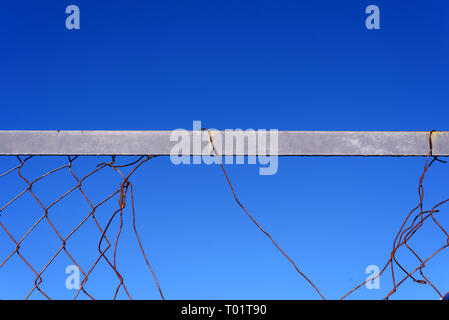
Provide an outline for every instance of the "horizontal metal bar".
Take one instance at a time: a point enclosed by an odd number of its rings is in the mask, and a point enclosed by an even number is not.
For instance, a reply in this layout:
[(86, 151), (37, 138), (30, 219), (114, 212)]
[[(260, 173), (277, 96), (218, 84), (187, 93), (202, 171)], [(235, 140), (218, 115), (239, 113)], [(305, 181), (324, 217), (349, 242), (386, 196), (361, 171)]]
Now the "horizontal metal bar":
[[(266, 153), (281, 156), (426, 156), (429, 151), (429, 132), (390, 132), (354, 131), (256, 131), (255, 136), (257, 147), (252, 146), (248, 143), (254, 135), (248, 131), (212, 131), (213, 138), (221, 155), (265, 155), (263, 146), (266, 140)], [(0, 155), (172, 155), (174, 149), (179, 149), (179, 144), (181, 140), (188, 143), (188, 149), (183, 150), (183, 155), (197, 155), (204, 154), (210, 144), (207, 133), (203, 131), (184, 131), (177, 130), (173, 131), (0, 131)], [(432, 136), (433, 146), (433, 155), (438, 156), (449, 156), (449, 132), (434, 132)], [(243, 147), (238, 145), (238, 139), (246, 141)], [(229, 147), (232, 141), (233, 147)], [(228, 142), (228, 148), (224, 147)]]

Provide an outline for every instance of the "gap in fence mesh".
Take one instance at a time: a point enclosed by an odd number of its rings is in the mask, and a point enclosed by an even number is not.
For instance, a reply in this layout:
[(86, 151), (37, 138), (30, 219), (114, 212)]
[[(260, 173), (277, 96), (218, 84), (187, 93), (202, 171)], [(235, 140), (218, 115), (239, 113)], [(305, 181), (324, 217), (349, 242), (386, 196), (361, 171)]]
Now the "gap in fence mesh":
[[(420, 158), (319, 158), (281, 158), (277, 175), (270, 177), (257, 176), (257, 167), (250, 165), (236, 165), (227, 167), (240, 196), (257, 218), (276, 238), (290, 254), (326, 291), (326, 284), (332, 281), (335, 285), (325, 293), (337, 298), (352, 286), (365, 279), (364, 268), (369, 264), (385, 263), (394, 235), (407, 213), (417, 202), (417, 183), (424, 160)], [(261, 294), (255, 298), (310, 298), (314, 293), (289, 267), (266, 240), (237, 208), (218, 168), (204, 165), (173, 166), (167, 158), (156, 158), (142, 165), (132, 177), (138, 225), (144, 245), (157, 272), (172, 298), (244, 298), (256, 288)], [(136, 298), (158, 298), (153, 281), (137, 249), (137, 244), (132, 231), (130, 199), (123, 213), (124, 224), (117, 252), (117, 268), (123, 275), (127, 285)], [(21, 242), (20, 252), (39, 273), (62, 244), (46, 218)], [(91, 212), (92, 208), (79, 190), (75, 189), (48, 209), (48, 218), (64, 238)], [(1, 221), (18, 241), (45, 212), (28, 191), (1, 212)], [(98, 243), (102, 233), (90, 217), (67, 241), (66, 248), (84, 271), (88, 271), (99, 256)], [(22, 298), (33, 289), (36, 276), (16, 254), (0, 270), (0, 298)], [(46, 208), (78, 184), (66, 167), (33, 183), (32, 190)], [(105, 167), (82, 181), (82, 190), (95, 207), (120, 188), (121, 176), (110, 167)], [(65, 268), (74, 263), (62, 251), (43, 273), (40, 289), (54, 298), (71, 299), (76, 292), (65, 289)], [(112, 299), (120, 281), (106, 261), (102, 258), (90, 275), (85, 290), (96, 298)], [(69, 163), (67, 157), (33, 157), (24, 163), (20, 174), (30, 181)], [(435, 166), (426, 177), (426, 206), (444, 198), (449, 175), (443, 166)], [(434, 224), (428, 224), (409, 243), (425, 256), (446, 239)], [(28, 187), (15, 170), (0, 178), (1, 207)], [(72, 162), (72, 171), (80, 179), (97, 168), (99, 164), (111, 161), (111, 157), (80, 157)], [(448, 254), (443, 252), (429, 263), (427, 271), (430, 277), (444, 289), (449, 285), (444, 269)], [(119, 204), (118, 193), (95, 209), (95, 216), (103, 229)], [(396, 297), (412, 298), (433, 297), (432, 290), (427, 286), (416, 287), (415, 283), (405, 283)], [(10, 238), (0, 229), (0, 260), (4, 260), (16, 248)], [(15, 157), (0, 157), (2, 172), (21, 164)], [(415, 265), (416, 259), (407, 252), (400, 251), (397, 256), (408, 266)], [(106, 234), (113, 244), (120, 224), (116, 218)], [(372, 298), (382, 298), (390, 281), (387, 277), (382, 283), (383, 291), (369, 293)], [(117, 165), (132, 163), (140, 157), (116, 157)], [(444, 226), (449, 225), (448, 217), (443, 206), (439, 220)], [(368, 291), (357, 291), (352, 298), (367, 297)], [(30, 299), (45, 298), (38, 290), (34, 290)], [(116, 298), (128, 298), (121, 287)], [(120, 169), (125, 174), (133, 170), (131, 166)], [(113, 260), (112, 248), (107, 253), (108, 259)], [(343, 196), (337, 196), (336, 189), (345, 191)], [(82, 291), (77, 298), (88, 299)]]

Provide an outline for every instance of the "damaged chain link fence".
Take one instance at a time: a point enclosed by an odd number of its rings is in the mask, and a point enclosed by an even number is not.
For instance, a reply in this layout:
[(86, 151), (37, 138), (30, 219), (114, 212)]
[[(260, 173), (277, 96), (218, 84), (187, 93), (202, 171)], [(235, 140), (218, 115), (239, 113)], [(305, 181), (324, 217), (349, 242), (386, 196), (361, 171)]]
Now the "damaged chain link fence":
[[(127, 298), (132, 299), (132, 295), (126, 285), (125, 277), (119, 270), (117, 253), (122, 231), (125, 208), (129, 208), (132, 215), (132, 226), (139, 250), (154, 280), (161, 299), (165, 299), (155, 272), (150, 263), (142, 244), (137, 228), (133, 185), (131, 180), (137, 169), (155, 156), (139, 156), (135, 161), (124, 164), (118, 164), (115, 156), (111, 156), (110, 161), (97, 164), (95, 169), (81, 176), (75, 174), (73, 168), (80, 156), (67, 156), (67, 163), (47, 172), (36, 178), (28, 179), (22, 170), (36, 156), (22, 157), (16, 156), (18, 164), (0, 175), (0, 179), (15, 174), (28, 186), (0, 208), (0, 228), (7, 236), (14, 248), (4, 259), (0, 260), (0, 273), (14, 257), (18, 257), (34, 275), (34, 282), (24, 298), (29, 299), (34, 292), (38, 292), (47, 299), (52, 299), (51, 295), (41, 287), (47, 276), (46, 272), (58, 256), (66, 255), (82, 274), (81, 284), (73, 298), (77, 299), (82, 294), (91, 299), (96, 299), (88, 288), (89, 279), (101, 260), (105, 262), (114, 275), (118, 283), (113, 293), (113, 300), (118, 297), (119, 292), (124, 293)], [(449, 246), (449, 238), (448, 227), (440, 221), (441, 209), (449, 200), (445, 199), (426, 209), (424, 205), (424, 179), (429, 169), (436, 163), (446, 163), (433, 155), (432, 136), (435, 131), (430, 131), (429, 136), (429, 150), (422, 173), (419, 180), (418, 189), (419, 200), (417, 205), (408, 213), (395, 237), (386, 263), (377, 276), (361, 283), (340, 298), (346, 298), (361, 288), (369, 281), (381, 276), (389, 271), (392, 281), (391, 289), (384, 298), (389, 299), (406, 281), (412, 281), (418, 285), (429, 285), (441, 299), (447, 299), (448, 294), (427, 275), (426, 270), (431, 260)], [(43, 221), (47, 221), (59, 241), (59, 247), (43, 267), (39, 268), (21, 252), (22, 244)], [(88, 204), (91, 209), (78, 225), (67, 234), (63, 234), (52, 221), (52, 207), (73, 192), (79, 192)], [(2, 216), (7, 212), (8, 208), (26, 194), (31, 195), (34, 202), (38, 204), (42, 213), (39, 217), (24, 234), (14, 234), (2, 220)], [(88, 221), (93, 222), (100, 238), (97, 245), (97, 258), (93, 264), (82, 267), (75, 256), (69, 252), (68, 244)], [(72, 187), (47, 206), (33, 190), (35, 184), (56, 173), (64, 170), (69, 172), (75, 182)], [(105, 198), (95, 203), (88, 197), (84, 184), (91, 176), (111, 168), (120, 179), (119, 187)], [(442, 239), (440, 247), (427, 257), (420, 253), (410, 241), (427, 224), (434, 224), (440, 232)], [(268, 237), (276, 248), (291, 264), (299, 275), (309, 283), (321, 298), (325, 300), (325, 295), (318, 288), (300, 269), (297, 265), (281, 248), (268, 232), (253, 217), (238, 198), (222, 162), (219, 162), (235, 201), (256, 226)], [(101, 224), (96, 215), (96, 211), (107, 203), (116, 201), (116, 207), (105, 225)], [(405, 265), (398, 257), (398, 252), (404, 250), (409, 252), (415, 257), (416, 265)], [(214, 145), (213, 137), (207, 129), (202, 129), (209, 133), (210, 142), (215, 155), (221, 158)], [(118, 230), (114, 233), (110, 232), (111, 223), (118, 223)], [(129, 171), (125, 175), (124, 168)]]

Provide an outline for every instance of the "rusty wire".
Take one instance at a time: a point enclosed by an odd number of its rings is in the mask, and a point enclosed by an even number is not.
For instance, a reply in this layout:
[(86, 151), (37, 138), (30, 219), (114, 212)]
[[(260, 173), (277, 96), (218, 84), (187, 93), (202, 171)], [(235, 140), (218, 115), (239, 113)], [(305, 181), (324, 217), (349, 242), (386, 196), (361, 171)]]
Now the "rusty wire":
[[(126, 164), (116, 164), (116, 156), (111, 156), (111, 161), (99, 163), (95, 169), (82, 177), (78, 177), (72, 169), (72, 165), (79, 158), (68, 156), (68, 163), (51, 170), (32, 180), (25, 177), (22, 171), (23, 166), (34, 157), (29, 156), (23, 159), (17, 155), (18, 165), (1, 174), (0, 178), (15, 172), (24, 183), (28, 186), (0, 208), (0, 216), (15, 201), (28, 192), (44, 212), (21, 237), (14, 235), (0, 219), (0, 226), (14, 244), (15, 248), (0, 264), (0, 272), (13, 256), (18, 256), (34, 274), (35, 278), (33, 286), (24, 299), (28, 299), (36, 290), (46, 298), (50, 300), (50, 296), (40, 287), (44, 280), (45, 272), (63, 251), (80, 271), (83, 277), (80, 287), (73, 298), (78, 298), (81, 293), (91, 299), (95, 299), (87, 288), (88, 280), (100, 261), (104, 260), (109, 267), (114, 273), (119, 282), (112, 298), (116, 299), (121, 289), (132, 300), (131, 294), (126, 286), (124, 277), (119, 270), (117, 259), (117, 252), (122, 233), (124, 209), (127, 205), (127, 200), (131, 200), (132, 224), (139, 249), (154, 279), (161, 298), (165, 300), (160, 284), (143, 248), (137, 229), (133, 186), (130, 180), (132, 176), (138, 168), (155, 156), (141, 156), (136, 160)], [(387, 262), (378, 275), (363, 282), (339, 299), (345, 299), (367, 283), (383, 275), (390, 268), (392, 283), (392, 287), (384, 299), (389, 299), (408, 279), (420, 285), (429, 285), (441, 299), (448, 299), (449, 293), (445, 294), (438, 286), (424, 271), (429, 261), (449, 246), (449, 233), (438, 219), (440, 209), (449, 199), (443, 200), (435, 205), (429, 210), (424, 210), (424, 179), (431, 166), (436, 162), (447, 163), (433, 155), (433, 148), (432, 137), (435, 130), (429, 132), (429, 151), (427, 155), (423, 171), (420, 177), (418, 187), (419, 202), (407, 215), (394, 239), (391, 251)], [(59, 239), (60, 247), (48, 261), (43, 268), (39, 270), (20, 252), (21, 244), (43, 220), (48, 222), (52, 229)], [(78, 225), (65, 236), (56, 228), (49, 211), (57, 203), (75, 191), (79, 190), (91, 209)], [(67, 245), (72, 237), (89, 220), (93, 221), (101, 238), (97, 244), (98, 256), (94, 263), (89, 267), (83, 269), (78, 261), (69, 251)], [(57, 172), (67, 169), (76, 182), (72, 187), (47, 206), (40, 199), (33, 189), (34, 184)], [(90, 177), (109, 167), (120, 176), (120, 184), (118, 188), (97, 204), (93, 204), (84, 190), (83, 183)], [(205, 128), (201, 129), (207, 131), (214, 154), (218, 157), (220, 165), (235, 201), (250, 219), (271, 241), (276, 248), (291, 264), (299, 275), (305, 279), (319, 295), (322, 299), (326, 299), (314, 282), (300, 270), (296, 264), (280, 247), (266, 230), (253, 217), (239, 199), (221, 160), (221, 156), (215, 146), (211, 132)], [(410, 241), (428, 223), (433, 223), (440, 230), (444, 240), (440, 247), (430, 255), (424, 257), (411, 245)], [(96, 216), (96, 210), (113, 199), (118, 197), (118, 208), (111, 213), (106, 226), (102, 227)], [(399, 250), (407, 250), (416, 258), (416, 264), (411, 266), (406, 265), (398, 259), (397, 254)], [(107, 235), (111, 224), (118, 219), (119, 225), (116, 235)], [(126, 167), (131, 168), (129, 173), (125, 175), (121, 170)]]
[[(406, 280), (410, 279), (418, 284), (424, 285), (428, 285), (442, 298), (444, 298), (441, 292), (433, 282), (425, 275), (423, 270), (429, 261), (449, 246), (449, 235), (447, 231), (436, 218), (436, 214), (441, 212), (437, 209), (449, 202), (449, 198), (438, 203), (429, 210), (424, 210), (424, 188), (423, 184), (426, 174), (432, 165), (436, 162), (447, 163), (433, 155), (433, 144), (432, 137), (436, 130), (432, 130), (429, 134), (429, 151), (427, 155), (423, 171), (420, 177), (418, 187), (419, 203), (408, 214), (402, 224), (393, 242), (393, 248), (386, 263), (378, 275), (363, 282), (340, 298), (344, 299), (359, 289), (368, 282), (377, 279), (385, 273), (388, 267), (390, 267), (392, 280), (392, 288), (384, 298), (386, 300), (390, 298)], [(441, 231), (444, 235), (443, 243), (439, 249), (438, 249), (429, 256), (425, 257), (420, 256), (410, 245), (410, 241), (424, 225), (426, 221), (433, 222)], [(397, 254), (398, 250), (405, 247), (410, 252), (411, 252), (418, 262), (415, 267), (407, 268), (398, 261)], [(398, 267), (403, 275), (398, 282), (397, 278), (397, 271), (394, 266)], [(415, 274), (419, 271), (422, 279), (418, 279)]]
[[(155, 273), (149, 262), (140, 240), (136, 225), (136, 218), (134, 206), (133, 186), (130, 179), (134, 172), (144, 163), (154, 156), (143, 156), (130, 163), (122, 165), (116, 164), (114, 155), (110, 162), (101, 163), (92, 171), (80, 178), (72, 171), (72, 165), (77, 158), (68, 156), (68, 163), (46, 173), (31, 181), (24, 176), (21, 169), (32, 157), (23, 158), (17, 157), (20, 164), (0, 175), (0, 178), (15, 171), (28, 187), (17, 195), (0, 209), (0, 214), (15, 201), (27, 193), (31, 194), (34, 199), (42, 209), (43, 213), (25, 233), (20, 239), (12, 234), (0, 219), (0, 226), (15, 245), (15, 249), (0, 263), (0, 270), (14, 255), (18, 256), (35, 275), (34, 286), (25, 297), (27, 300), (36, 289), (46, 298), (51, 300), (50, 296), (41, 289), (44, 273), (59, 255), (63, 251), (80, 271), (83, 277), (80, 287), (76, 293), (74, 299), (82, 292), (90, 299), (96, 299), (86, 290), (86, 284), (89, 280), (89, 276), (99, 263), (103, 259), (112, 270), (119, 281), (113, 297), (115, 301), (120, 290), (124, 290), (128, 298), (132, 299), (122, 275), (118, 269), (116, 255), (123, 224), (123, 212), (126, 206), (126, 199), (130, 197), (134, 232), (142, 255), (153, 276), (162, 300), (164, 297)], [(61, 242), (61, 246), (39, 272), (20, 251), (21, 244), (44, 219), (48, 222)], [(52, 221), (50, 210), (54, 205), (75, 191), (79, 190), (91, 208), (89, 213), (66, 237), (61, 234)], [(86, 272), (68, 250), (67, 243), (70, 239), (89, 219), (93, 220), (100, 234), (98, 249), (99, 255), (95, 262)], [(83, 188), (83, 182), (90, 177), (108, 167), (113, 169), (122, 178), (119, 188), (95, 205), (91, 202)], [(68, 170), (77, 183), (46, 207), (33, 190), (35, 183), (61, 170)], [(116, 196), (118, 197), (118, 208), (111, 216), (106, 227), (102, 228), (95, 214), (96, 210)], [(120, 223), (118, 231), (115, 237), (112, 260), (106, 253), (112, 246), (112, 238), (107, 236), (108, 229), (118, 214), (120, 218)], [(125, 167), (133, 167), (126, 176), (119, 170)], [(102, 250), (104, 241), (108, 245)]]
[(267, 231), (263, 229), (260, 225), (239, 200), (237, 196), (227, 173), (221, 160), (221, 156), (218, 151), (213, 141), (212, 135), (208, 129), (202, 127), (202, 130), (207, 132), (209, 136), (209, 140), (215, 155), (218, 157), (220, 166), (232, 193), (235, 200), (239, 206), (259, 229), (262, 232), (268, 237), (277, 249), (292, 265), (299, 275), (303, 277), (313, 288), (319, 295), (323, 300), (327, 300), (324, 296), (314, 283), (298, 268), (296, 264), (280, 247), (277, 243)]
[[(393, 287), (384, 299), (387, 299), (396, 292), (399, 287), (409, 278), (419, 284), (429, 284), (442, 299), (447, 299), (448, 293), (444, 298), (441, 292), (436, 286), (423, 272), (427, 262), (449, 246), (449, 236), (447, 231), (436, 219), (435, 214), (441, 212), (436, 209), (448, 202), (449, 199), (442, 201), (434, 206), (431, 210), (427, 211), (423, 210), (424, 192), (423, 181), (426, 174), (433, 163), (437, 162), (446, 163), (446, 162), (433, 155), (433, 146), (432, 135), (437, 130), (432, 130), (429, 134), (429, 151), (426, 160), (423, 172), (419, 180), (418, 192), (420, 201), (418, 205), (408, 214), (401, 227), (393, 243), (393, 250), (391, 251), (389, 260), (378, 275), (365, 281), (344, 295), (341, 300), (348, 296), (359, 289), (368, 282), (380, 277), (390, 265), (393, 284)], [(443, 233), (445, 237), (444, 244), (430, 256), (423, 258), (410, 246), (409, 242), (412, 237), (423, 227), (424, 223), (430, 217)], [(312, 287), (325, 301), (325, 298), (315, 283), (310, 280), (297, 266), (293, 260), (281, 249), (268, 232), (264, 230), (248, 211), (243, 204), (239, 201), (228, 175), (221, 160), (221, 156), (218, 152), (213, 140), (213, 136), (207, 128), (202, 128), (202, 130), (207, 132), (214, 154), (218, 157), (221, 168), (235, 200), (241, 208), (252, 221), (272, 242), (279, 251), (286, 257), (296, 270)], [(397, 251), (404, 246), (416, 257), (420, 264), (411, 271), (407, 271), (399, 262), (396, 256)], [(405, 275), (400, 281), (396, 281), (396, 272), (393, 265), (397, 265)], [(419, 208), (419, 212), (415, 216), (410, 225), (406, 228), (406, 224), (410, 221), (412, 216)], [(424, 280), (415, 278), (414, 274), (418, 271)]]

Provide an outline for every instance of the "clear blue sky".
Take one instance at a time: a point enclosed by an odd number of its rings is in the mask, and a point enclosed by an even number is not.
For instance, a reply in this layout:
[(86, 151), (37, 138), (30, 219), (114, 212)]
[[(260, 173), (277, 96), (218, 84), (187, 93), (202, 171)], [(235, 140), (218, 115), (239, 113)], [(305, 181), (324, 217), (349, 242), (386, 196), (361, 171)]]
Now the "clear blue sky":
[[(192, 127), (192, 120), (201, 120), (204, 126), (220, 129), (253, 128), (288, 130), (448, 130), (449, 2), (443, 0), (375, 1), (198, 1), (59, 1), (5, 1), (0, 11), (0, 100), (3, 120), (0, 129), (167, 130)], [(259, 176), (255, 165), (230, 165), (228, 171), (241, 199), (260, 222), (329, 298), (337, 298), (366, 278), (365, 266), (385, 263), (395, 234), (409, 210), (417, 204), (417, 182), (425, 160), (418, 158), (282, 158), (275, 176)], [(166, 297), (170, 299), (287, 299), (318, 298), (315, 294), (236, 205), (218, 166), (175, 166), (166, 158), (157, 158), (146, 164), (136, 175), (135, 188), (139, 230)], [(158, 294), (131, 233), (121, 248), (120, 264), (134, 298), (158, 299)], [(33, 278), (18, 260), (0, 270), (0, 298), (21, 298), (32, 286)], [(429, 205), (447, 196), (449, 169), (438, 164), (426, 182)], [(69, 298), (72, 293), (64, 288), (66, 260), (60, 259), (49, 272), (44, 283), (53, 297)], [(24, 220), (31, 224), (33, 210), (39, 209), (29, 199), (10, 213), (3, 212), (1, 218), (20, 234)], [(49, 248), (51, 230), (47, 226), (27, 245), (38, 266), (57, 246)], [(444, 292), (449, 292), (448, 253), (429, 265), (429, 273)], [(430, 287), (408, 284), (398, 293), (397, 298), (437, 298)], [(381, 30), (365, 29), (365, 7), (371, 4), (379, 5), (381, 12)], [(81, 30), (65, 29), (65, 7), (72, 3), (81, 9)], [(62, 175), (41, 188), (43, 197), (56, 198), (69, 184)], [(445, 240), (432, 226), (419, 244), (425, 251)], [(381, 280), (382, 290), (361, 290), (354, 298), (380, 298), (389, 290), (390, 280), (386, 277)], [(11, 196), (24, 185), (17, 180), (0, 184), (0, 193)], [(92, 289), (101, 298), (111, 298), (112, 288), (93, 284)], [(0, 260), (15, 247), (3, 246), (9, 241), (0, 229)], [(34, 174), (64, 160), (35, 161)], [(74, 217), (80, 208), (74, 202), (58, 213)], [(111, 178), (92, 192), (100, 194), (101, 187), (112, 189), (119, 183)], [(91, 242), (80, 236), (77, 240), (80, 252)], [(7, 169), (12, 159), (1, 159), (1, 171)]]

